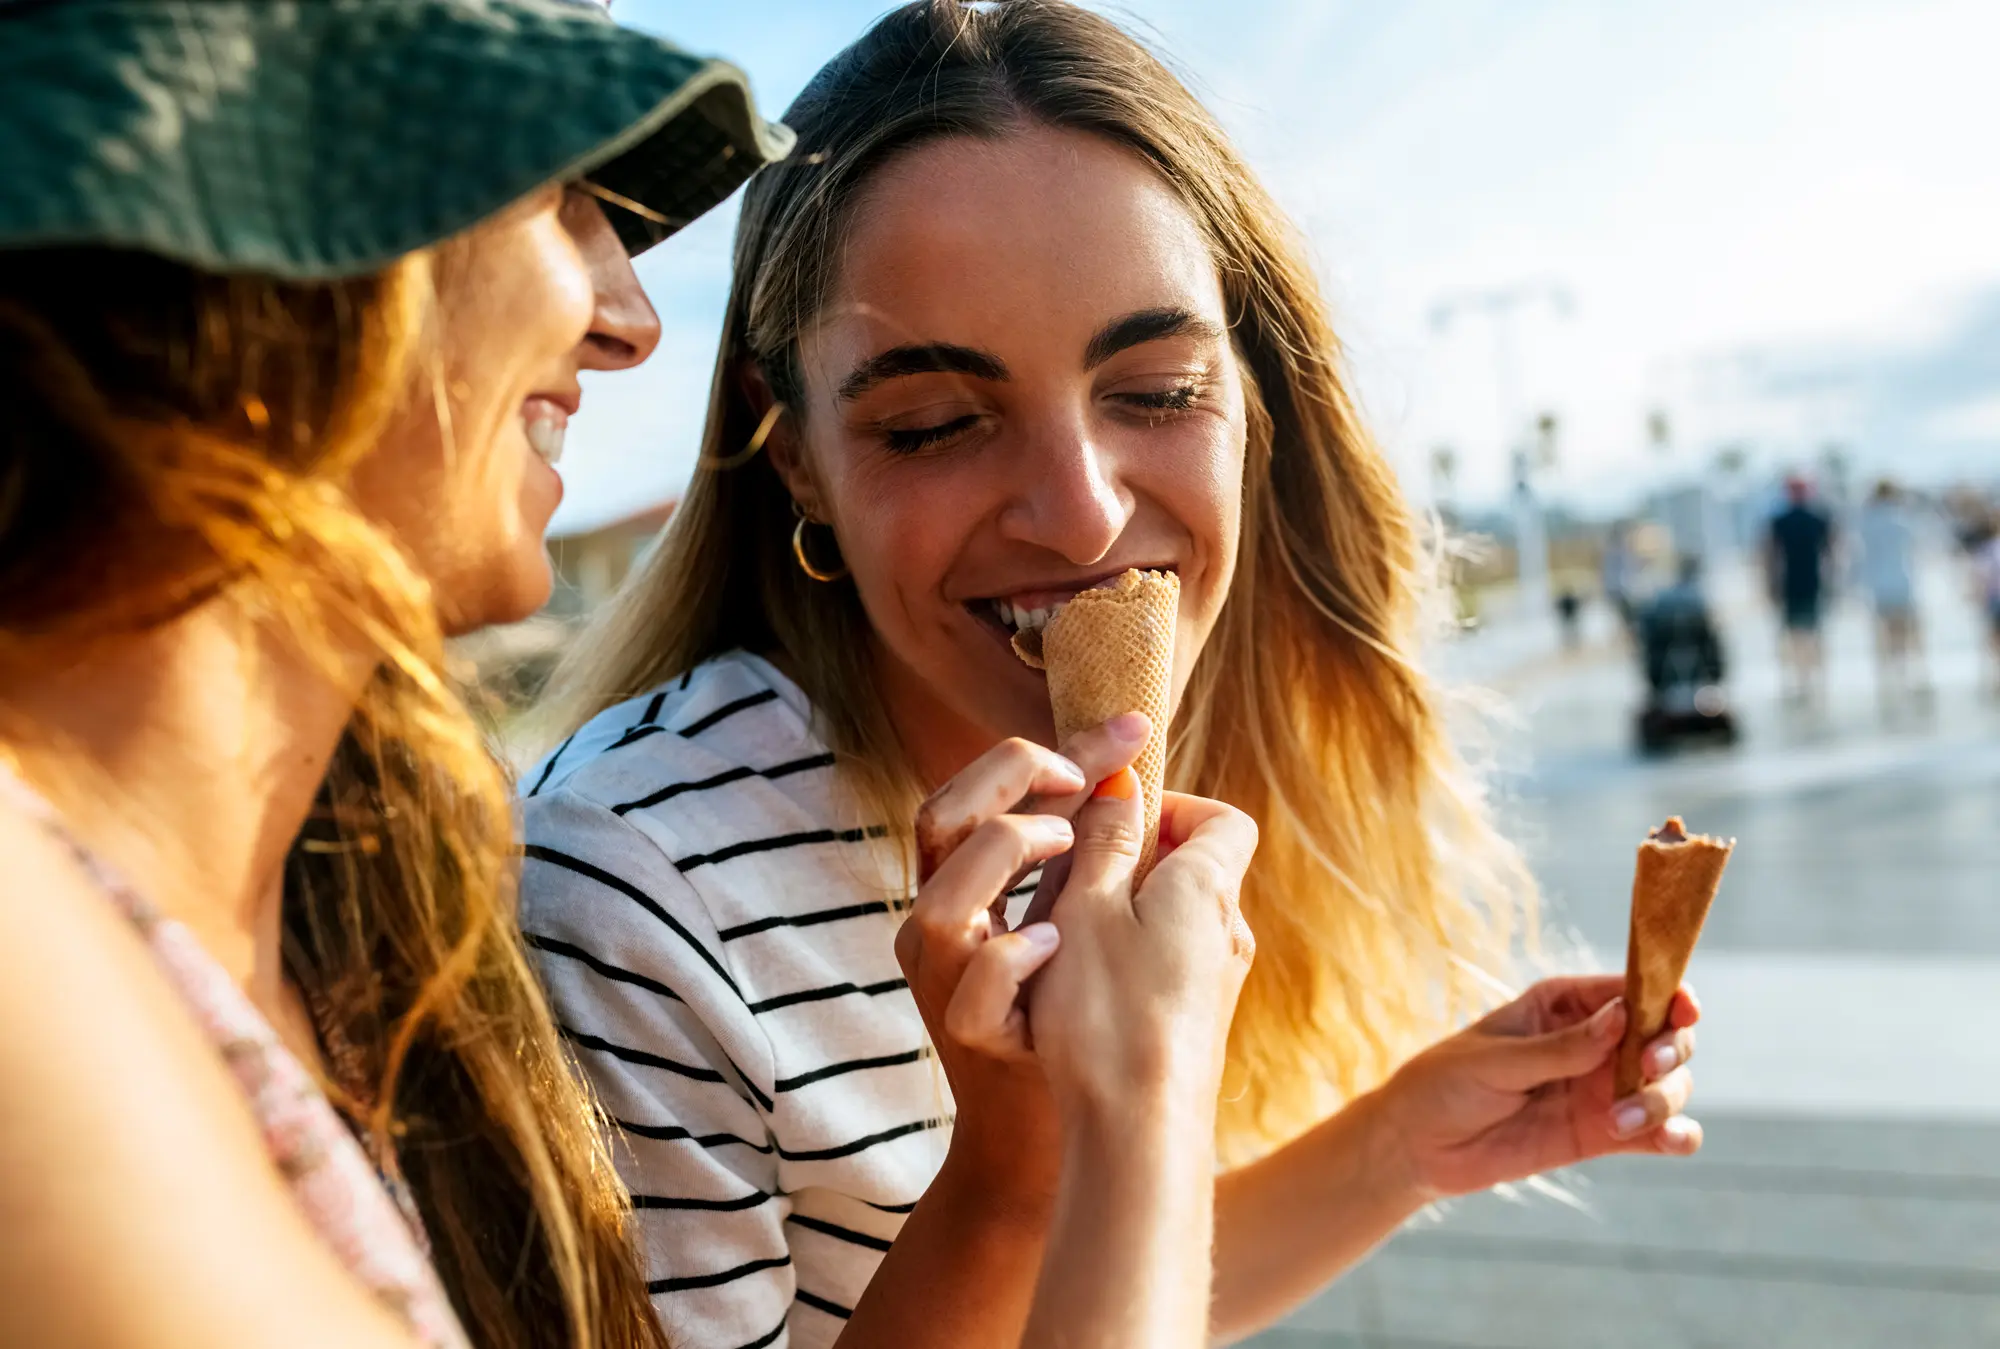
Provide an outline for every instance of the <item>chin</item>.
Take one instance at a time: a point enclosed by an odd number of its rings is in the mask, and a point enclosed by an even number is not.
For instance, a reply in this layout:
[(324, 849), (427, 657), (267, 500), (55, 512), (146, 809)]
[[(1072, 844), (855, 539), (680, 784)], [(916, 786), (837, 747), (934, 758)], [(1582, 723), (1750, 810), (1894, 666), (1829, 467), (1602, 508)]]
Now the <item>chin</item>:
[(973, 721), (988, 733), (993, 744), (1013, 736), (1051, 748), (1056, 748), (1056, 733), (1045, 681), (1038, 675), (1031, 675), (1031, 682), (1013, 679), (990, 681)]
[(546, 605), (553, 591), (553, 573), (546, 555), (538, 550), (533, 562), (509, 568), (504, 575), (494, 577), (484, 585), (467, 588), (472, 592), (457, 602), (440, 604), (440, 621), (447, 637), (465, 636), (482, 628), (519, 622), (535, 615)]

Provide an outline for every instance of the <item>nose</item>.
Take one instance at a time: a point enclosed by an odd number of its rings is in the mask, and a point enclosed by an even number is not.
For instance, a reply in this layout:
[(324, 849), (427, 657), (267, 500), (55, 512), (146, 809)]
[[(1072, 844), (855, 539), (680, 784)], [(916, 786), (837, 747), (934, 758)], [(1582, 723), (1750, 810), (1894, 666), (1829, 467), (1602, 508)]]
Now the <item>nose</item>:
[(1011, 472), (1022, 474), (1017, 491), (1001, 517), (1000, 526), (1004, 535), (1057, 553), (1073, 565), (1086, 566), (1108, 555), (1134, 514), (1131, 494), (1123, 487), (1116, 454), (1094, 442), (1081, 419), (1047, 429), (1013, 461)]
[(574, 189), (566, 194), (561, 219), (573, 238), (593, 283), (594, 305), (590, 326), (582, 344), (580, 364), (582, 369), (615, 370), (631, 368), (644, 362), (658, 346), (661, 335), (660, 318), (639, 283), (629, 255), (597, 199)]

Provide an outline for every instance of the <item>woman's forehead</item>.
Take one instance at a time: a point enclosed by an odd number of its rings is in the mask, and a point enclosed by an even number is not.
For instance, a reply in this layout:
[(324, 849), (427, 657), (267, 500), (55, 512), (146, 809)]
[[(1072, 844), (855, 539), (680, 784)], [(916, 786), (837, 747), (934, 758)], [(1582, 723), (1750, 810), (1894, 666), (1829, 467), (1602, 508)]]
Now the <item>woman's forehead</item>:
[(845, 238), (835, 290), (820, 320), (821, 328), (848, 327), (861, 340), (906, 340), (913, 330), (940, 339), (971, 325), (990, 330), (1027, 322), (1047, 333), (1070, 324), (1091, 331), (1111, 315), (1174, 306), (1221, 321), (1224, 309), (1220, 283), (1203, 231), (1179, 194), (1139, 155), (1096, 135), (1038, 126), (998, 137), (955, 136), (918, 146), (884, 166), (864, 191)]

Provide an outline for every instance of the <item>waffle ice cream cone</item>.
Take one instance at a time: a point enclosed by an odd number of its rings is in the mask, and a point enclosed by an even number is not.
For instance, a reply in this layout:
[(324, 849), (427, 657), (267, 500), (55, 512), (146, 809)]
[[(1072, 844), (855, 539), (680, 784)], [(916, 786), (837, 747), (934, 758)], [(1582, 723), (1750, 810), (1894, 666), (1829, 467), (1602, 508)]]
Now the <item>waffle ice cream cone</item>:
[(1109, 586), (1078, 593), (1040, 629), (1023, 630), (1014, 637), (1014, 649), (1026, 663), (1046, 671), (1059, 746), (1076, 734), (1130, 711), (1144, 712), (1152, 723), (1152, 735), (1133, 766), (1143, 788), (1145, 833), (1134, 883), (1143, 879), (1155, 861), (1163, 788), (1179, 583), (1174, 573), (1128, 570)]
[(1655, 830), (1639, 845), (1633, 894), (1625, 995), (1629, 1018), (1615, 1061), (1614, 1100), (1636, 1091), (1642, 1083), (1641, 1058), (1645, 1045), (1665, 1029), (1673, 996), (1680, 985), (1735, 842), (1688, 834), (1677, 815)]

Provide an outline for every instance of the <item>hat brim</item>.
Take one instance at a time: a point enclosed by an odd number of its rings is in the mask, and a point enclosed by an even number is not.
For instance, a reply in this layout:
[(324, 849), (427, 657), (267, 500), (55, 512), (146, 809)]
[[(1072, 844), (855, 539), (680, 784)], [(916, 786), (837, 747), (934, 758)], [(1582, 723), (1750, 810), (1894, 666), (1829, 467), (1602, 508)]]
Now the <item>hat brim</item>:
[(100, 245), (152, 251), (207, 270), (311, 280), (364, 274), (460, 232), (547, 184), (586, 176), (636, 208), (610, 211), (629, 248), (646, 247), (725, 199), (758, 167), (789, 149), (790, 133), (759, 118), (742, 72), (615, 23), (597, 8), (550, 0), (342, 0), (338, 3), (276, 4), (266, 0), (69, 0), (0, 9), (0, 121), (9, 127), (8, 171), (0, 176), (0, 247)]

